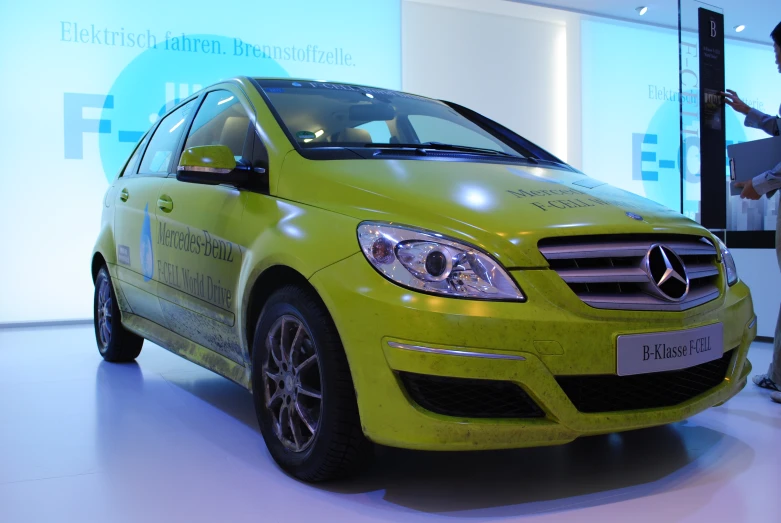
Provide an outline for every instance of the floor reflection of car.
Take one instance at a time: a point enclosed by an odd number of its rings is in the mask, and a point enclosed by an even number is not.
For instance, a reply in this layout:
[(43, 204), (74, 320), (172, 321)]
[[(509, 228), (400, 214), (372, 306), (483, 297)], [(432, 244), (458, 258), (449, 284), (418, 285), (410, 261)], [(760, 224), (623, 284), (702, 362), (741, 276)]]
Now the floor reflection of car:
[(413, 449), (476, 450), (559, 444), (584, 436), (671, 423), (728, 400), (744, 386), (750, 367), (745, 355), (757, 329), (749, 289), (739, 280), (730, 252), (713, 234), (673, 211), (590, 178), (502, 125), (459, 105), (384, 89), (300, 80), (237, 78), (202, 90), (166, 113), (143, 137), (109, 189), (93, 259), (96, 338), (104, 359), (117, 362), (134, 360), (145, 338), (252, 390), (263, 438), (277, 464), (307, 482), (337, 478), (356, 471), (370, 456), (373, 443)]

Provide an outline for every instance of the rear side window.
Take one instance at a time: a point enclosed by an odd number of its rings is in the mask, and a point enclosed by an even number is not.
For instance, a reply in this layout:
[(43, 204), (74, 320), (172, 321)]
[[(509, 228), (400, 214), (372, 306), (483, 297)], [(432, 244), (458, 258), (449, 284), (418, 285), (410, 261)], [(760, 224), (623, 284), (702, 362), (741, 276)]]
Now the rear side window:
[(131, 176), (136, 173), (139, 158), (142, 151), (147, 140), (146, 141), (146, 135), (139, 143), (133, 153), (126, 165), (124, 169), (120, 175), (120, 177), (124, 177)]
[(185, 149), (192, 147), (208, 145), (223, 145), (229, 148), (237, 160), (241, 158), (249, 131), (249, 116), (237, 97), (228, 91), (221, 90), (208, 93), (197, 113), (185, 145)]
[(183, 132), (185, 123), (194, 106), (194, 100), (189, 102), (164, 118), (160, 123), (150, 141), (140, 166), (139, 172), (146, 174), (166, 174), (171, 172), (172, 160)]

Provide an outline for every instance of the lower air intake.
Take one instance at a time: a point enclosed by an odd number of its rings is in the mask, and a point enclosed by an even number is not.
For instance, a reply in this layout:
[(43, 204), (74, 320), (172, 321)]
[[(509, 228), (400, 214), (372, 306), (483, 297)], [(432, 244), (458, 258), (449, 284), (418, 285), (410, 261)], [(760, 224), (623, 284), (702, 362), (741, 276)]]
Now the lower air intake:
[(578, 411), (586, 413), (609, 412), (668, 407), (683, 403), (723, 383), (734, 351), (728, 351), (722, 358), (685, 369), (647, 374), (628, 376), (605, 375), (599, 376), (559, 376), (557, 381)]
[(402, 383), (413, 400), (423, 408), (435, 413), (448, 416), (472, 418), (544, 418), (544, 413), (522, 388), (510, 382), (442, 377), (402, 372), (400, 375)]

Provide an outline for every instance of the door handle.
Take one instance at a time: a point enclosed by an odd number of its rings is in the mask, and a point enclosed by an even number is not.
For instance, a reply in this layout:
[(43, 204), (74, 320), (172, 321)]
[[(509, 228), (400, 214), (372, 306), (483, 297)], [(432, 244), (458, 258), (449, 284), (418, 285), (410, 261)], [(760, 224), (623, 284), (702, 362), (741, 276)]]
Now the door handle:
[(129, 194), (126, 188), (123, 188), (120, 193), (119, 197), (122, 202), (126, 202), (129, 198)]
[(173, 209), (173, 201), (169, 196), (165, 195), (161, 195), (158, 200), (157, 204), (159, 209), (165, 212), (171, 212)]

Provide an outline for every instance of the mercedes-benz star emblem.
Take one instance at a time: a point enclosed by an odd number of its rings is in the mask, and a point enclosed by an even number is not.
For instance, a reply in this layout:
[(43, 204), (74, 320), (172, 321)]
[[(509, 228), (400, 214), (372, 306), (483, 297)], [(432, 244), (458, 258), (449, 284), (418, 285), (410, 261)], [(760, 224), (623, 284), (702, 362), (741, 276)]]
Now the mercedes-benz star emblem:
[(690, 289), (690, 283), (683, 262), (679, 256), (667, 246), (655, 244), (650, 247), (645, 257), (645, 269), (652, 283), (651, 289), (661, 297), (671, 302), (679, 302), (685, 299)]

